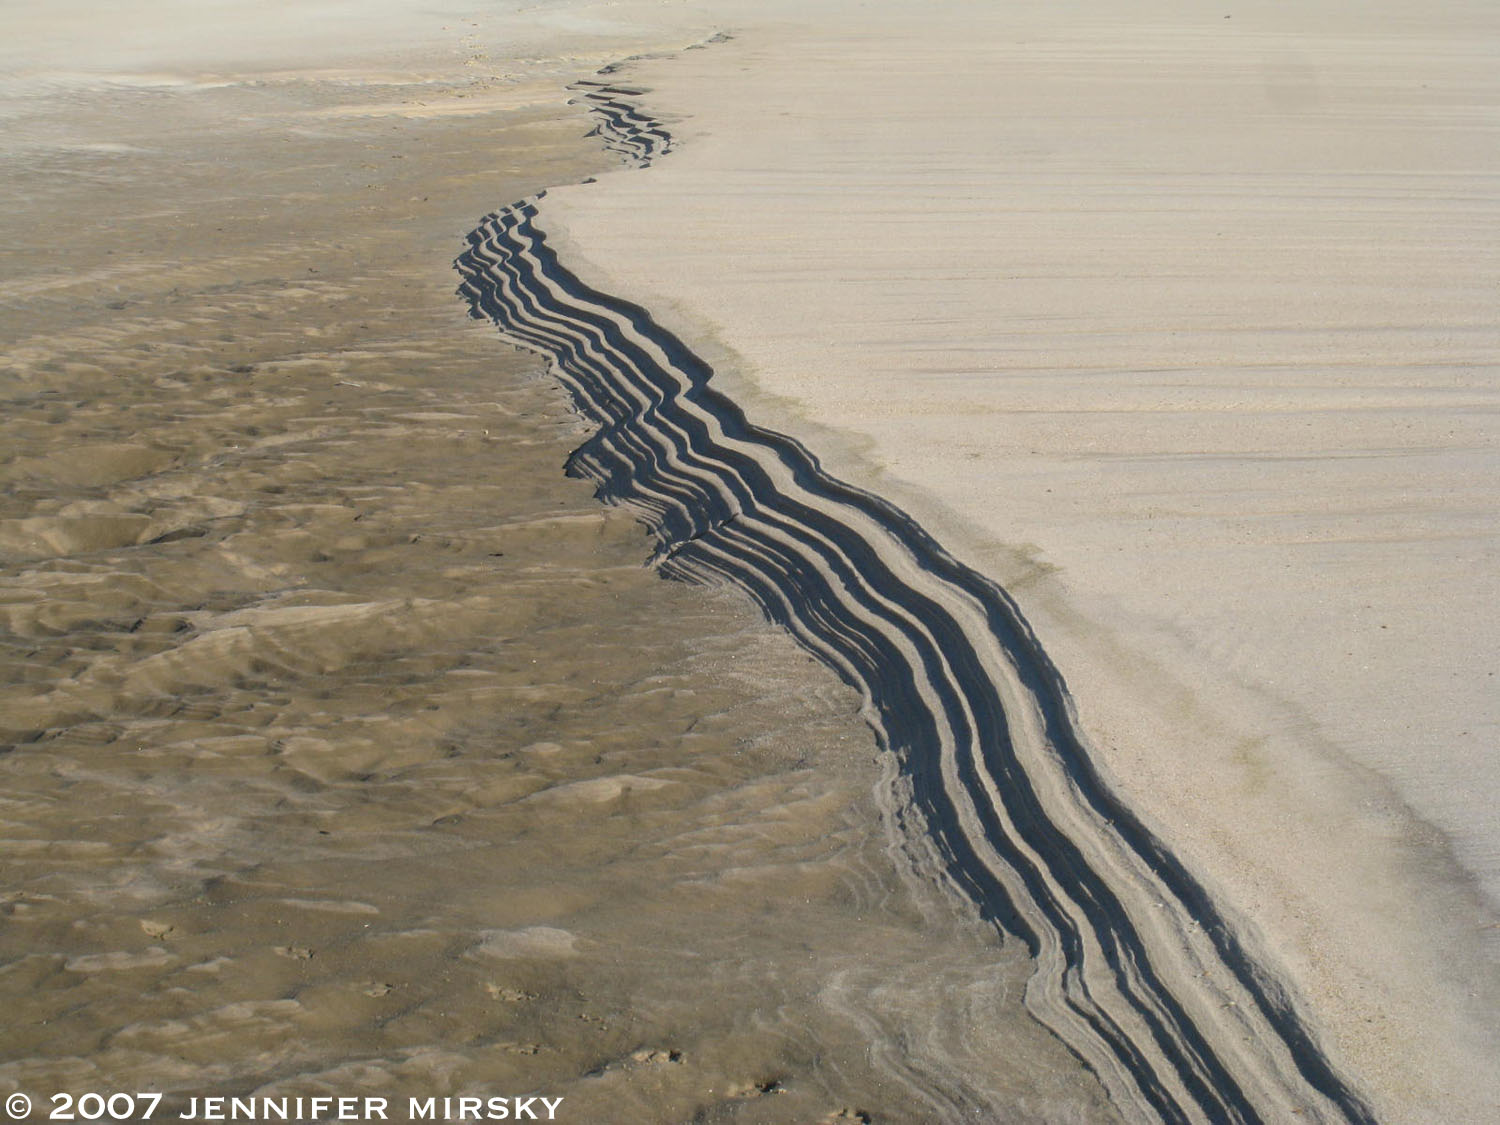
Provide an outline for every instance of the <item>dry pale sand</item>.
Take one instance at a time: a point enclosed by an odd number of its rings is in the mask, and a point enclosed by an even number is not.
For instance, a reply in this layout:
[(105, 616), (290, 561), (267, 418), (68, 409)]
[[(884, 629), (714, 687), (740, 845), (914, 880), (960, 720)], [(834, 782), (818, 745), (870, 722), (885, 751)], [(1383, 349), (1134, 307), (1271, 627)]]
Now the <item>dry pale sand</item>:
[(641, 64), (628, 73), (683, 143), (651, 169), (552, 194), (542, 215), (554, 239), (599, 287), (643, 302), (707, 356), (754, 418), (805, 440), (836, 474), (889, 496), (1015, 594), (1070, 684), (1086, 730), (1117, 787), (1231, 910), (1241, 931), (1295, 982), (1329, 1048), (1391, 1121), (1488, 1121), (1497, 1113), (1496, 903), (1500, 895), (1496, 468), (1496, 177), (1500, 170), (1500, 24), (1490, 6), (1224, 5), (1222, 11), (1161, 2), (1127, 14), (1103, 3), (978, 11), (971, 4), (822, 11), (724, 9), (739, 37), (712, 51)]

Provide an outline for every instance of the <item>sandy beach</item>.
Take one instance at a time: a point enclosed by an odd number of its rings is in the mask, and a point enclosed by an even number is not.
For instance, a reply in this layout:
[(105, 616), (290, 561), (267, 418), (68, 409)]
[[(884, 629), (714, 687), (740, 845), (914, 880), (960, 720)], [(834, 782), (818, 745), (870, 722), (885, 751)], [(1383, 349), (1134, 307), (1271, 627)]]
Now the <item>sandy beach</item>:
[(1288, 968), (1348, 1065), (1388, 1097), (1393, 1120), (1485, 1120), (1497, 1094), (1472, 1076), (1494, 1071), (1495, 532), (1493, 242), (1476, 235), (1492, 223), (1495, 28), (1474, 8), (1415, 23), (1391, 11), (1345, 26), (1334, 12), (1285, 18), (1253, 9), (1210, 22), (1163, 6), (1126, 26), (1102, 10), (1080, 17), (930, 11), (918, 31), (897, 15), (821, 35), (807, 24), (736, 40), (727, 63), (696, 56), (642, 67), (635, 76), (686, 138), (678, 154), (639, 176), (557, 194), (548, 211), (601, 287), (632, 292), (705, 350), (756, 417), (814, 447), (833, 472), (894, 499), (1013, 593), (1058, 662), (1111, 783), (1208, 879), (1271, 959)]
[(1491, 1121), (1500, 1108), (1496, 473), (1498, 19), (1482, 5), (1204, 9), (939, 5), (819, 8), (716, 2), (444, 10), (394, 3), (249, 10), (8, 12), (2, 332), (5, 913), (0, 1091), (162, 1089), (171, 1099), (292, 1093), (564, 1096), (563, 1121)]
[(4, 926), (0, 933), (0, 1090), (43, 1120), (59, 1095), (162, 1093), (156, 1120), (234, 1097), (255, 1106), (320, 1097), (384, 1098), (398, 1121), (409, 1099), (561, 1097), (558, 1120), (842, 1121), (955, 1119), (1001, 1103), (1034, 1120), (1113, 1120), (1098, 1086), (1019, 1005), (1029, 959), (899, 876), (876, 797), (891, 774), (852, 692), (733, 592), (662, 582), (634, 514), (602, 505), (563, 466), (589, 432), (542, 364), (469, 317), (452, 264), (479, 218), (500, 204), (618, 168), (566, 85), (647, 44), (636, 26), (572, 24), (521, 40), (477, 14), (462, 25), (398, 21), (332, 50), (308, 27), (244, 20), (161, 28), (119, 53), (131, 24), (69, 25), (8, 58), (4, 306), (3, 702)]

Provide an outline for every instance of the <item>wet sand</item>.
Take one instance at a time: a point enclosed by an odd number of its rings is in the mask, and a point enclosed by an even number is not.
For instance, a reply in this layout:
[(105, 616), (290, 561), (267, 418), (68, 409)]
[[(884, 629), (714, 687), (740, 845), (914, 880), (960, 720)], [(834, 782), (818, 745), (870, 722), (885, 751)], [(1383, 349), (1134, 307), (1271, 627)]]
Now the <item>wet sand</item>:
[(445, 72), (413, 80), (299, 75), (53, 89), (26, 99), (6, 162), (3, 394), (0, 562), (5, 886), (0, 944), (0, 1091), (162, 1091), (174, 1113), (189, 1096), (564, 1096), (563, 1120), (930, 1121), (1006, 1112), (1010, 1120), (1112, 1120), (1096, 1083), (1019, 1006), (1030, 966), (1023, 950), (898, 874), (876, 795), (891, 779), (853, 693), (733, 593), (661, 581), (640, 525), (560, 470), (587, 433), (541, 365), (466, 317), (449, 263), (480, 214), (502, 202), (613, 167), (557, 80), (580, 63), (567, 58), (502, 88)]

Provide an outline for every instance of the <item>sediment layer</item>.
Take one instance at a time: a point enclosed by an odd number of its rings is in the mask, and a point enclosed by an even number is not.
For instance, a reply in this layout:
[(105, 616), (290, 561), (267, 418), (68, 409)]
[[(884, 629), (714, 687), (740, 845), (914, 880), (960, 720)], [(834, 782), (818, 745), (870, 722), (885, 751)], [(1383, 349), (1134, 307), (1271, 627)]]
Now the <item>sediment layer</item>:
[[(1251, 953), (1200, 884), (1102, 781), (1075, 721), (1069, 690), (1013, 601), (1001, 587), (957, 560), (896, 506), (823, 472), (815, 456), (791, 438), (756, 426), (712, 384), (712, 369), (641, 307), (588, 286), (559, 261), (539, 223), (539, 195), (486, 217), (455, 264), (475, 317), (492, 320), (506, 337), (547, 357), (581, 415), (599, 428), (569, 459), (568, 473), (594, 481), (601, 500), (636, 512), (657, 541), (654, 565), (669, 578), (734, 585), (864, 695), (868, 720), (901, 767), (888, 801), (891, 823), (913, 874), (936, 881), (1026, 948), (1035, 963), (1025, 1005), (1092, 1071), (1127, 1117), (1161, 1121), (1372, 1121), (1370, 1108), (1320, 1050), (1285, 982)], [(575, 87), (600, 119), (596, 130), (610, 148), (642, 167), (669, 149), (672, 137), (636, 103), (644, 89), (592, 80)]]

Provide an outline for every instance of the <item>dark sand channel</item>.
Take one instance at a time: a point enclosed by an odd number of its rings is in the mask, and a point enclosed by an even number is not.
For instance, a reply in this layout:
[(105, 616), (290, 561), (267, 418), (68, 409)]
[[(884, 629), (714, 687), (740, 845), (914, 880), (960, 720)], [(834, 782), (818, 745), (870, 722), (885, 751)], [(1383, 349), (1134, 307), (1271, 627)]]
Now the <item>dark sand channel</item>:
[(419, 97), (439, 106), (471, 90), (289, 79), (206, 88), (79, 90), (34, 104), (6, 152), (0, 370), (0, 660), (0, 902), (0, 1093), (165, 1090), (173, 1113), (188, 1095), (564, 1096), (560, 1121), (1112, 1120), (1091, 1079), (1019, 1007), (1029, 967), (1020, 948), (899, 881), (873, 791), (889, 778), (852, 694), (734, 594), (661, 582), (639, 525), (560, 472), (585, 433), (540, 365), (467, 318), (449, 263), (479, 215), (516, 197), (611, 168), (579, 110), (551, 106), (430, 117), (394, 112)]

